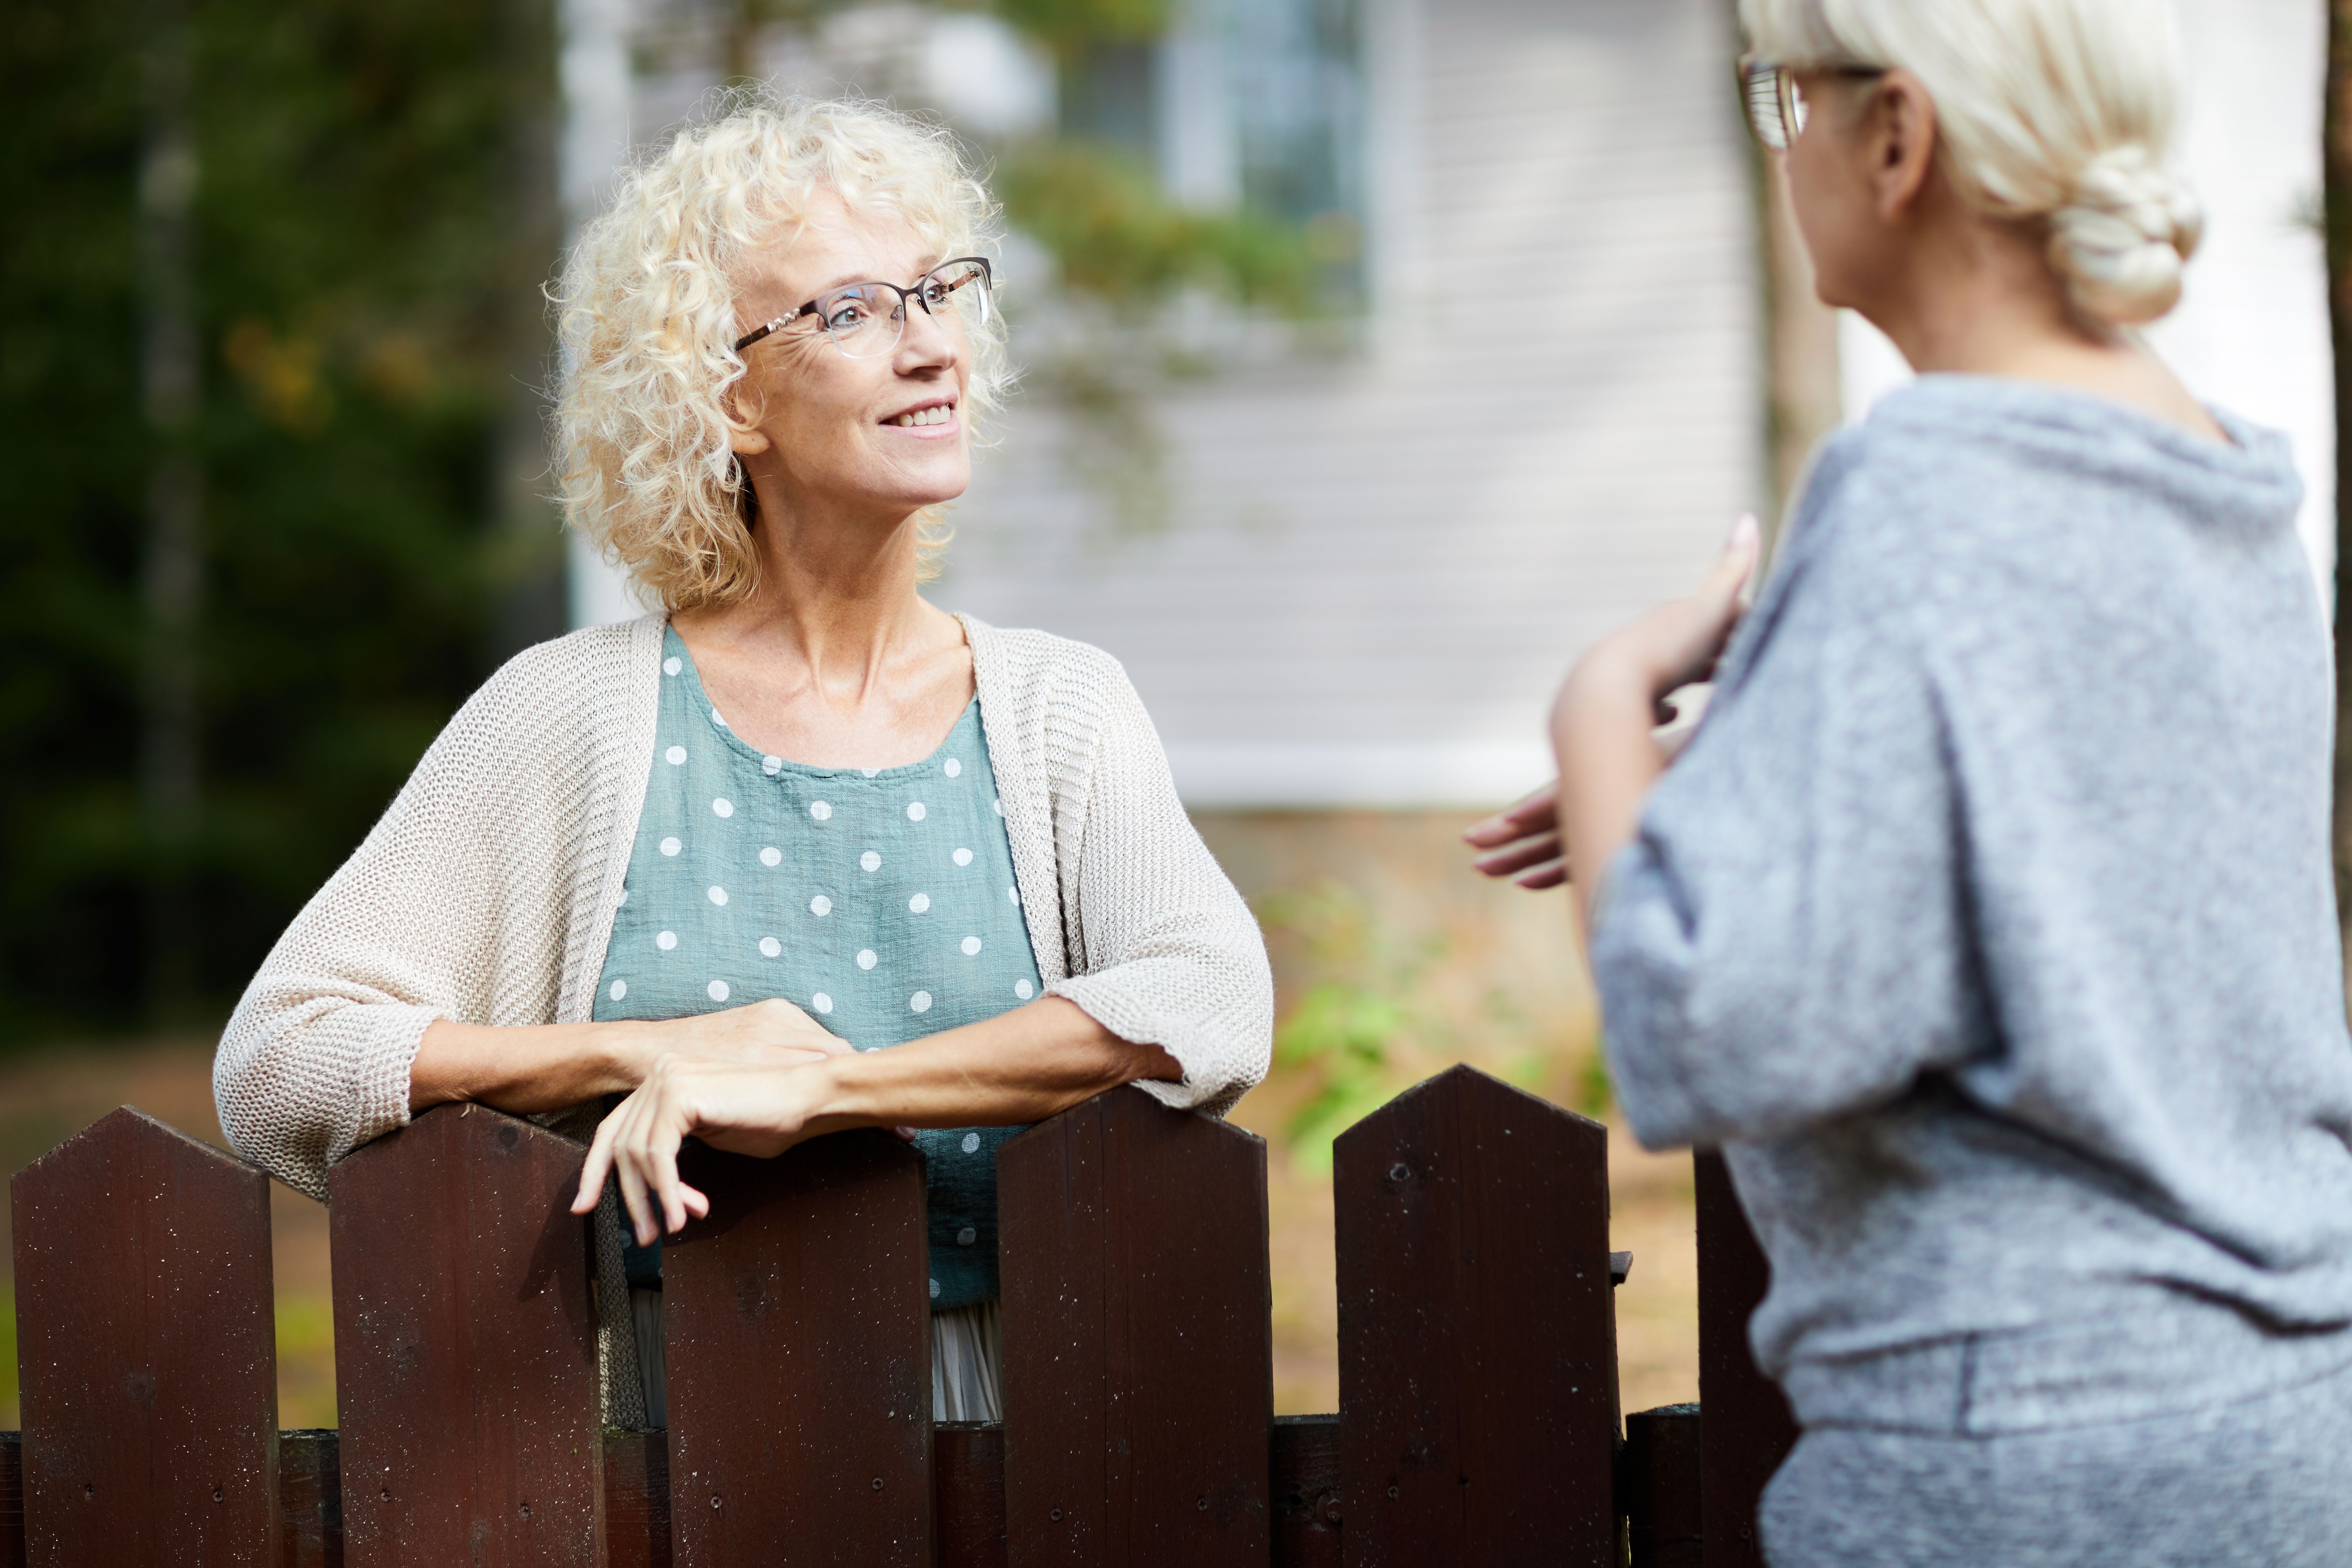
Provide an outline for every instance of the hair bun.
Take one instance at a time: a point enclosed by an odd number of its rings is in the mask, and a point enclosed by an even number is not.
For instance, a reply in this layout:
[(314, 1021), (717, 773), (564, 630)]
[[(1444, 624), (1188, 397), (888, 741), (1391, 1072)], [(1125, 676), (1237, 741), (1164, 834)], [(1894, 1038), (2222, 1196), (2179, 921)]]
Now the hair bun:
[(2153, 321), (2171, 310), (2180, 296), (2183, 267), (2202, 237), (2202, 207), (2187, 184), (2154, 160), (2144, 146), (2126, 145), (2109, 148), (2095, 155), (2075, 178), (2070, 201), (2052, 215), (2048, 258), (2066, 283), (2073, 307), (2092, 320), (2128, 324)]

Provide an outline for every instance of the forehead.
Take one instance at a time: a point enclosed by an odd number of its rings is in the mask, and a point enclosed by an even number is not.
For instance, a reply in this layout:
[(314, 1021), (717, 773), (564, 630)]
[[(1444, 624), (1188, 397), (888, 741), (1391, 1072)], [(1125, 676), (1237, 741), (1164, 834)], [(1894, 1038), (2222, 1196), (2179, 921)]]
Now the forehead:
[(845, 283), (875, 280), (908, 283), (942, 258), (894, 207), (877, 205), (850, 206), (831, 188), (819, 186), (800, 218), (778, 223), (767, 241), (751, 248), (735, 268), (737, 285), (745, 300), (786, 310), (818, 293)]

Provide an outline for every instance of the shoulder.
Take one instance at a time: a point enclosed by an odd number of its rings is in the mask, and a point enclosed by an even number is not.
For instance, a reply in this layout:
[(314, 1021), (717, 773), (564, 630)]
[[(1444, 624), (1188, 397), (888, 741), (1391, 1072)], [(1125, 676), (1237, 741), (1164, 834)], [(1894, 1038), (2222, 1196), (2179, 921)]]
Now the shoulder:
[(958, 616), (967, 630), (984, 705), (992, 697), (1022, 709), (1034, 709), (1065, 718), (1090, 717), (1098, 723), (1103, 715), (1136, 700), (1132, 685), (1120, 661), (1097, 647), (1040, 630), (997, 628), (967, 615)]
[(452, 719), (440, 742), (513, 755), (571, 742), (593, 742), (626, 720), (638, 687), (651, 688), (665, 621), (656, 614), (631, 621), (583, 628), (518, 652), (488, 679)]

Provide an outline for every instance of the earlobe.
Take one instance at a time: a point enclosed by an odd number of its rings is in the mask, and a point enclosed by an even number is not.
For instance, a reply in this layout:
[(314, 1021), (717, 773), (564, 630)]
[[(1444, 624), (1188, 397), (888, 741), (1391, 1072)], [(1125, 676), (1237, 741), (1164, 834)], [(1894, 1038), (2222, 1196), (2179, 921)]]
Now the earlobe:
[(757, 455), (768, 451), (772, 445), (770, 438), (759, 428), (735, 424), (730, 418), (730, 448), (739, 456)]

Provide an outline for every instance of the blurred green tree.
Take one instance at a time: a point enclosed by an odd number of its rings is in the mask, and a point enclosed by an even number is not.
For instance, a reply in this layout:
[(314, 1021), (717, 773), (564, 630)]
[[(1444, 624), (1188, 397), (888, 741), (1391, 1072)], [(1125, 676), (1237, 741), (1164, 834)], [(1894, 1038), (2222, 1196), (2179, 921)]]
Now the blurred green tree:
[[(0, 1038), (205, 1017), (233, 995), (284, 921), (356, 841), (497, 650), (500, 606), (551, 561), (503, 531), (499, 437), (541, 309), (528, 285), (552, 262), (552, 240), (517, 219), (516, 182), (530, 177), (520, 129), (545, 121), (553, 49), (544, 0), (368, 5), (353, 0), (208, 0), (186, 13), (186, 107), (194, 174), (186, 248), (198, 388), (185, 438), (201, 499), (200, 570), (189, 634), (165, 647), (168, 680), (193, 692), (195, 793), (184, 833), (167, 837), (141, 799), (141, 744), (156, 719), (149, 495), (164, 447), (142, 391), (142, 325), (152, 320), (153, 66), (171, 13), (119, 0), (18, 0), (0, 21), (0, 136), (13, 151), (0, 179), (0, 455), (13, 489), (0, 518)], [(158, 952), (157, 887), (169, 886), (186, 911), (178, 953)], [(509, 642), (540, 632), (540, 613), (509, 618)], [(143, 148), (152, 222), (140, 223)]]

